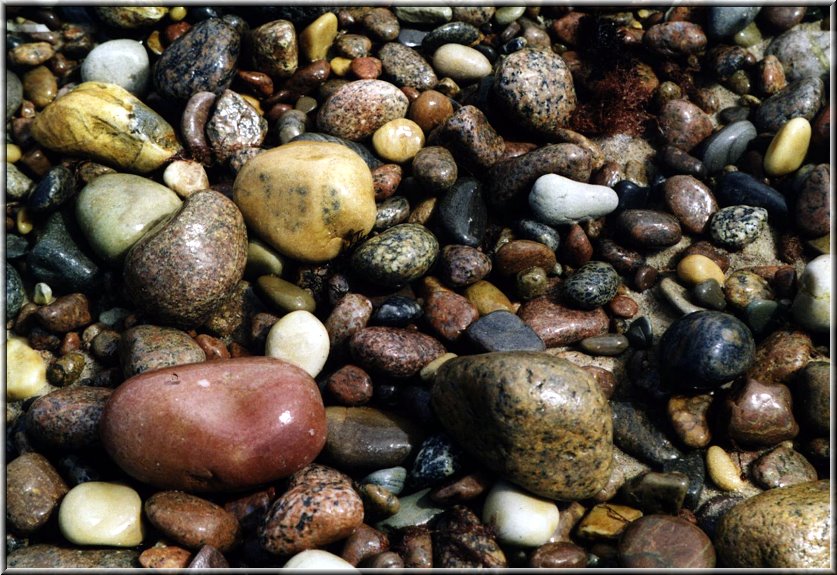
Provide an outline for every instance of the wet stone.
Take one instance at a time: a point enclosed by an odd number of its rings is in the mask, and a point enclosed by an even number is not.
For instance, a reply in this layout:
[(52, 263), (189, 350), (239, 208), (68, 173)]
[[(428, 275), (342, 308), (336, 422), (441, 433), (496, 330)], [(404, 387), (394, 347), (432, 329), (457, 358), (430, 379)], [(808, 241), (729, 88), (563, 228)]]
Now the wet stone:
[(45, 283), (55, 288), (73, 291), (88, 292), (97, 288), (102, 280), (102, 273), (99, 267), (79, 246), (76, 239), (79, 235), (73, 218), (67, 213), (55, 212), (46, 221), (26, 259), (30, 271), (36, 280)]
[(613, 411), (613, 420), (614, 442), (616, 446), (631, 455), (661, 466), (664, 462), (681, 457), (681, 453), (671, 442), (651, 418), (646, 408), (629, 402), (617, 401), (611, 401), (611, 407)]
[(629, 341), (632, 347), (639, 349), (646, 349), (652, 346), (653, 340), (653, 330), (651, 322), (646, 316), (641, 316), (631, 323), (625, 334)]
[(393, 327), (367, 327), (355, 334), (350, 340), (351, 355), (363, 366), (377, 372), (396, 377), (410, 377), (434, 359), (445, 353), (445, 349), (439, 341), (432, 337), (418, 332)]
[(362, 244), (353, 254), (352, 263), (356, 271), (376, 283), (392, 287), (397, 287), (421, 277), (431, 266), (437, 255), (439, 248), (438, 242), (433, 234), (423, 226), (415, 224), (400, 224), (389, 229)]
[(483, 316), (469, 325), (466, 332), (468, 339), (482, 352), (505, 351), (542, 351), (546, 348), (543, 341), (532, 328), (527, 325), (516, 315), (504, 310), (497, 310)]
[(776, 56), (782, 64), (787, 78), (790, 82), (811, 77), (827, 77), (831, 64), (831, 40), (828, 31), (794, 29), (786, 32), (773, 39), (767, 47), (764, 54)]
[(380, 48), (378, 55), (382, 63), (384, 73), (397, 87), (408, 86), (423, 91), (434, 88), (438, 82), (437, 77), (431, 66), (416, 50), (397, 42), (389, 42)]
[(548, 270), (552, 270), (556, 264), (555, 254), (544, 244), (528, 240), (513, 240), (503, 245), (495, 254), (494, 261), (494, 268), (502, 275), (513, 275), (535, 266)]
[(375, 325), (389, 327), (404, 327), (411, 323), (416, 321), (424, 314), (421, 305), (414, 299), (404, 296), (395, 295), (388, 298), (373, 312), (369, 322), (371, 325)]
[(607, 334), (583, 339), (579, 344), (580, 349), (589, 355), (600, 356), (617, 356), (623, 353), (629, 347), (630, 343), (626, 336), (619, 334)]
[(419, 447), (407, 478), (407, 482), (411, 489), (421, 489), (425, 487), (435, 485), (460, 472), (463, 467), (463, 452), (446, 434), (434, 434), (424, 440)]
[(507, 566), (507, 559), (495, 536), (495, 530), (481, 523), (476, 514), (466, 507), (457, 505), (448, 510), (438, 518), (432, 537), (434, 567), (467, 569), (492, 568), (502, 568)]
[(705, 482), (706, 471), (706, 467), (703, 454), (700, 450), (691, 450), (682, 457), (677, 459), (667, 461), (663, 463), (662, 470), (667, 473), (681, 473), (688, 478), (688, 483), (685, 497), (683, 503), (685, 508), (692, 510), (697, 508), (701, 498)]
[(563, 283), (563, 294), (572, 305), (581, 309), (589, 310), (603, 305), (610, 301), (615, 295), (620, 281), (619, 276), (610, 264), (593, 261), (585, 264)]
[(123, 373), (126, 378), (148, 371), (165, 367), (202, 362), (206, 360), (206, 355), (199, 345), (186, 333), (177, 329), (150, 325), (142, 325), (129, 329), (122, 333), (119, 344), (119, 354)]
[(59, 165), (49, 171), (38, 183), (30, 193), (27, 200), (27, 207), (34, 212), (45, 212), (55, 210), (72, 197), (76, 191), (76, 182), (73, 172), (63, 165)]
[(706, 534), (696, 526), (682, 518), (665, 515), (647, 515), (629, 524), (619, 541), (619, 562), (621, 566), (632, 568), (701, 568), (706, 569), (716, 567), (716, 554), (712, 542)]
[(688, 486), (688, 479), (684, 474), (677, 472), (664, 473), (653, 471), (649, 471), (626, 482), (620, 489), (620, 494), (626, 504), (639, 509), (648, 514), (661, 513), (665, 514), (676, 515), (683, 504)]
[(487, 208), (483, 199), (480, 183), (474, 178), (460, 178), (442, 198), (437, 205), (436, 215), (446, 236), (451, 243), (476, 247), (480, 245), (484, 236), (487, 222)]
[(177, 491), (159, 491), (146, 500), (143, 507), (145, 514), (153, 526), (158, 529), (168, 538), (181, 545), (190, 549), (199, 549), (204, 545), (210, 545), (222, 552), (228, 552), (238, 544), (241, 536), (240, 525), (234, 515), (208, 500), (190, 494)]
[(5, 268), (6, 266), (5, 300), (6, 318), (14, 318), (18, 313), (24, 303), (26, 296), (22, 280), (16, 269), (6, 261)]
[(672, 57), (693, 54), (700, 51), (706, 46), (707, 38), (701, 27), (695, 23), (683, 21), (673, 21), (654, 25), (648, 29), (643, 38), (643, 43), (653, 51), (663, 56)]
[(685, 230), (691, 233), (698, 234), (703, 232), (710, 218), (718, 209), (717, 203), (709, 188), (704, 184), (692, 176), (675, 176), (667, 179), (663, 187), (663, 193), (666, 204), (670, 210), (678, 219)]
[(764, 100), (757, 110), (753, 119), (753, 123), (761, 132), (776, 132), (788, 121), (795, 117), (803, 117), (811, 122), (824, 103), (824, 82), (818, 78), (804, 78), (789, 84), (786, 88)]
[(750, 447), (763, 447), (775, 445), (782, 441), (795, 438), (799, 431), (799, 427), (793, 415), (790, 390), (782, 384), (765, 384), (749, 378), (744, 384), (733, 390), (732, 395), (725, 400), (725, 408), (728, 414), (728, 432), (731, 439), (739, 444)]
[(727, 301), (734, 307), (740, 310), (746, 309), (750, 304), (760, 300), (772, 300), (774, 296), (773, 292), (767, 280), (752, 272), (745, 270), (738, 270), (730, 275), (726, 280), (724, 286)]
[(707, 27), (707, 32), (710, 37), (715, 38), (727, 38), (742, 30), (757, 17), (762, 7), (755, 6), (749, 7), (725, 7), (713, 7), (708, 10)]
[(673, 216), (667, 213), (650, 210), (642, 210), (634, 209), (624, 211), (619, 214), (616, 221), (625, 238), (638, 247), (647, 248), (662, 248), (677, 244), (683, 235), (678, 220)]
[(601, 308), (590, 311), (574, 310), (553, 302), (543, 296), (522, 304), (518, 311), (518, 315), (544, 342), (547, 348), (569, 345), (576, 343), (585, 338), (603, 334), (607, 332), (609, 319), (606, 314)]
[(354, 141), (358, 141), (370, 136), (379, 128), (391, 120), (405, 117), (408, 107), (408, 99), (395, 85), (376, 79), (353, 81), (341, 87), (322, 104), (317, 116), (317, 126), (325, 133)]
[(709, 174), (713, 174), (722, 170), (724, 166), (736, 163), (746, 150), (749, 144), (757, 135), (755, 126), (746, 119), (732, 122), (705, 140), (701, 147), (701, 158)]
[(468, 105), (459, 108), (440, 126), (428, 136), (428, 145), (440, 145), (448, 148), (457, 160), (467, 169), (478, 172), (488, 169), (500, 159), (504, 151), (504, 143), (502, 137), (495, 131), (482, 111), (474, 106)]
[(379, 204), (375, 222), (374, 229), (379, 230), (385, 230), (406, 220), (410, 212), (410, 206), (407, 198), (400, 196), (393, 196), (388, 198)]
[(37, 544), (18, 549), (7, 556), (7, 566), (11, 568), (45, 568), (49, 569), (70, 568), (76, 569), (85, 568), (101, 569), (106, 568), (116, 568), (127, 569), (139, 567), (138, 557), (140, 552), (132, 549), (91, 549), (59, 547), (47, 544)]
[(424, 311), (424, 316), (432, 329), (436, 331), (445, 341), (454, 342), (460, 339), (469, 325), (479, 318), (479, 313), (476, 307), (466, 298), (454, 292), (446, 290), (436, 290), (425, 298)]
[(817, 480), (817, 472), (813, 465), (800, 453), (789, 446), (783, 444), (758, 458), (751, 466), (751, 474), (755, 482), (766, 489), (779, 488)]
[(235, 152), (260, 146), (267, 133), (267, 120), (263, 117), (237, 93), (229, 90), (224, 90), (222, 94), (216, 99), (214, 112), (206, 124), (206, 135), (217, 161), (222, 164), (229, 160)]
[(55, 469), (44, 456), (34, 452), (30, 452), (19, 456), (8, 463), (6, 467), (6, 519), (14, 530), (22, 534), (29, 534), (35, 532), (44, 526), (57, 509), (60, 500), (68, 491), (67, 485)]
[(647, 206), (649, 197), (650, 189), (647, 187), (640, 186), (629, 180), (621, 180), (612, 187), (619, 197), (619, 203), (616, 211), (621, 211), (627, 209), (641, 209)]
[(668, 414), (675, 432), (682, 443), (689, 447), (698, 448), (706, 447), (711, 439), (711, 434), (707, 416), (708, 411), (712, 403), (712, 395), (697, 395), (695, 396), (672, 396), (669, 400), (667, 406)]
[(719, 180), (714, 192), (719, 204), (725, 207), (742, 205), (763, 208), (778, 222), (788, 217), (788, 210), (787, 203), (783, 195), (773, 188), (767, 185), (750, 175), (743, 172), (732, 172), (723, 175)]
[(421, 41), (421, 48), (426, 53), (433, 53), (437, 49), (443, 45), (453, 43), (469, 46), (475, 43), (479, 38), (480, 33), (477, 27), (466, 22), (460, 21), (445, 23), (435, 28), (425, 35)]
[(451, 286), (456, 288), (471, 285), (481, 280), (490, 273), (492, 266), (491, 259), (487, 256), (473, 247), (465, 245), (447, 245), (442, 249), (440, 263), (440, 277)]
[(661, 108), (658, 120), (663, 137), (666, 142), (688, 152), (712, 133), (712, 123), (710, 117), (697, 106), (685, 100), (670, 100)]
[(709, 231), (713, 241), (725, 248), (732, 250), (739, 250), (756, 240), (767, 224), (768, 212), (763, 208), (744, 205), (724, 207), (713, 215), (709, 225)]
[(830, 183), (829, 166), (825, 164), (818, 164), (810, 173), (805, 180), (797, 197), (794, 214), (797, 228), (805, 237), (821, 237), (829, 232), (831, 224), (830, 201)]
[(37, 445), (55, 449), (76, 450), (98, 445), (99, 441), (99, 423), (106, 402), (112, 393), (112, 389), (86, 386), (77, 386), (68, 388), (59, 389), (37, 399), (32, 405), (27, 413), (26, 420), (27, 433)]
[(798, 379), (797, 397), (795, 405), (800, 422), (804, 428), (808, 428), (817, 433), (828, 434), (830, 429), (830, 388), (829, 384), (830, 368), (830, 363), (815, 360), (808, 363), (801, 372)]
[(517, 230), (521, 238), (541, 243), (550, 248), (553, 252), (557, 252), (560, 246), (560, 234), (552, 227), (537, 221), (529, 219), (520, 219), (517, 224)]

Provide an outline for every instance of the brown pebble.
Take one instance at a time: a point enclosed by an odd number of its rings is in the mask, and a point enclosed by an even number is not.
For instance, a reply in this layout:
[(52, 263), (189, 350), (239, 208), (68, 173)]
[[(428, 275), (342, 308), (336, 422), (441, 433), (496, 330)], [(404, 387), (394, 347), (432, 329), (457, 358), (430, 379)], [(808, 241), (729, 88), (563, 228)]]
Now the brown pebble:
[(459, 340), (469, 325), (479, 318), (479, 313), (476, 307), (466, 298), (454, 292), (445, 290), (436, 290), (425, 299), (424, 310), (424, 315), (431, 327), (446, 341), (454, 342)]
[(484, 493), (491, 487), (493, 480), (484, 472), (477, 471), (473, 473), (447, 481), (430, 492), (429, 496), (432, 501), (444, 505), (463, 503), (470, 501), (478, 497)]
[(797, 375), (812, 359), (814, 355), (813, 343), (808, 335), (800, 331), (792, 331), (780, 330), (774, 332), (758, 345), (755, 360), (746, 375), (763, 383), (774, 383), (791, 384)]
[(429, 134), (432, 130), (446, 122), (453, 114), (453, 107), (449, 98), (437, 91), (433, 90), (426, 90), (416, 99), (411, 104), (409, 108), (407, 117), (412, 120), (421, 127), (425, 134)]
[(364, 560), (378, 555), (389, 550), (389, 540), (386, 534), (363, 523), (345, 540), (340, 556), (352, 565), (356, 566)]
[(206, 355), (207, 361), (221, 359), (226, 359), (230, 358), (229, 352), (224, 344), (221, 340), (205, 334), (201, 334), (194, 338), (196, 342), (199, 345)]
[(609, 319), (606, 313), (600, 308), (590, 311), (584, 311), (567, 308), (549, 300), (545, 295), (524, 303), (518, 311), (519, 317), (537, 333), (548, 347), (553, 347), (569, 345), (580, 341), (585, 338), (606, 333), (608, 328)]
[(373, 308), (372, 302), (366, 297), (360, 294), (348, 293), (334, 307), (331, 313), (325, 321), (324, 325), (329, 335), (330, 343), (332, 349), (341, 346), (356, 333), (365, 327), (372, 314)]
[(367, 372), (355, 365), (348, 364), (343, 366), (326, 379), (326, 389), (339, 405), (350, 406), (364, 405), (370, 401), (373, 395), (373, 387), (371, 378)]
[(724, 401), (729, 436), (735, 442), (742, 445), (760, 447), (772, 446), (783, 441), (795, 438), (800, 430), (791, 409), (791, 397), (789, 389), (781, 384), (765, 384), (753, 379), (747, 379), (745, 383), (734, 388), (731, 394)]
[(154, 546), (143, 551), (138, 558), (140, 565), (145, 568), (156, 569), (182, 569), (188, 566), (192, 555), (191, 551), (175, 546)]
[(682, 442), (689, 447), (698, 448), (706, 447), (711, 440), (711, 434), (707, 416), (708, 411), (712, 403), (712, 395), (698, 395), (693, 397), (679, 396), (673, 396), (668, 400), (667, 409), (674, 431)]
[(652, 287), (656, 282), (658, 275), (657, 269), (649, 265), (643, 264), (636, 271), (634, 275), (634, 285), (637, 291), (642, 292)]
[(402, 533), (402, 538), (400, 546), (404, 560), (405, 567), (410, 568), (429, 568), (433, 567), (433, 555), (431, 535), (431, 531), (426, 526), (412, 526), (404, 529)]
[(79, 333), (74, 331), (71, 331), (64, 334), (59, 351), (59, 355), (64, 355), (81, 349), (81, 339)]
[(434, 566), (440, 568), (474, 569), (479, 568), (502, 568), (507, 566), (506, 556), (495, 539), (493, 529), (483, 524), (473, 511), (464, 506), (456, 505), (441, 514), (432, 533)]
[(613, 372), (607, 369), (590, 365), (592, 366), (583, 366), (582, 369), (592, 376), (605, 396), (609, 399), (613, 394), (618, 383), (616, 377)]
[(360, 565), (361, 568), (380, 569), (397, 569), (405, 567), (404, 562), (400, 555), (392, 551), (388, 551), (365, 559)]
[(382, 74), (382, 63), (380, 59), (373, 57), (367, 56), (353, 59), (350, 66), (351, 71), (358, 79), (376, 79)]
[(639, 310), (639, 307), (635, 300), (628, 296), (624, 295), (616, 295), (607, 305), (609, 311), (615, 316), (621, 318), (633, 318)]
[(43, 327), (57, 333), (65, 333), (85, 326), (92, 321), (88, 299), (84, 294), (75, 293), (60, 297), (52, 303), (37, 310), (36, 317)]
[(540, 267), (549, 271), (555, 267), (556, 261), (554, 252), (546, 245), (530, 240), (513, 240), (503, 245), (496, 253), (494, 259), (494, 269), (502, 275), (512, 275), (532, 267)]
[(180, 21), (166, 26), (161, 36), (166, 46), (171, 45), (176, 40), (190, 30), (192, 26), (189, 22), (182, 20)]
[(193, 569), (208, 569), (212, 568), (221, 569), (229, 568), (229, 564), (221, 552), (217, 549), (210, 545), (204, 545), (198, 552), (189, 564), (188, 568)]
[(587, 551), (583, 548), (571, 542), (556, 542), (554, 543), (548, 543), (537, 548), (529, 557), (528, 566), (534, 568), (560, 569), (565, 568), (583, 568), (587, 566)]
[(164, 491), (153, 494), (144, 504), (145, 514), (153, 525), (172, 540), (190, 549), (198, 549), (204, 545), (211, 545), (222, 552), (232, 550), (240, 541), (241, 535), (239, 523), (233, 515), (214, 503), (200, 497), (177, 491)]
[(276, 489), (272, 486), (229, 501), (224, 504), (224, 509), (235, 517), (245, 532), (251, 531), (257, 527), (261, 522), (265, 514), (270, 507), (276, 496)]
[(21, 534), (27, 535), (40, 529), (48, 522), (63, 496), (68, 492), (68, 487), (56, 470), (44, 456), (34, 452), (21, 454), (6, 465), (6, 487), (5, 494), (6, 518), (11, 528)]
[(579, 224), (573, 224), (569, 226), (560, 248), (561, 254), (561, 260), (574, 267), (580, 267), (589, 261), (593, 254), (593, 247), (583, 229)]
[(628, 525), (619, 541), (618, 552), (620, 565), (630, 568), (713, 568), (716, 563), (715, 550), (709, 537), (698, 527), (682, 518), (655, 514), (642, 517)]

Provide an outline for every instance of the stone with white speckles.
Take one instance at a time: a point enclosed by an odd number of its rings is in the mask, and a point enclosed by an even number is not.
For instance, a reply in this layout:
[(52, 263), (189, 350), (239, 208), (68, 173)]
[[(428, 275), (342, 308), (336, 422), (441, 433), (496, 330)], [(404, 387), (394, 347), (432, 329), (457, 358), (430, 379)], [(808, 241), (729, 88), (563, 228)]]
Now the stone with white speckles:
[(363, 243), (352, 256), (353, 267), (359, 275), (379, 284), (390, 287), (400, 286), (421, 277), (430, 268), (439, 251), (439, 243), (433, 234), (425, 227), (417, 224), (400, 224), (391, 228)]
[(739, 206), (731, 206), (721, 209), (712, 216), (709, 227), (710, 235), (714, 242), (728, 249), (740, 249), (754, 241), (759, 235), (767, 224), (768, 212), (764, 208), (743, 205)]

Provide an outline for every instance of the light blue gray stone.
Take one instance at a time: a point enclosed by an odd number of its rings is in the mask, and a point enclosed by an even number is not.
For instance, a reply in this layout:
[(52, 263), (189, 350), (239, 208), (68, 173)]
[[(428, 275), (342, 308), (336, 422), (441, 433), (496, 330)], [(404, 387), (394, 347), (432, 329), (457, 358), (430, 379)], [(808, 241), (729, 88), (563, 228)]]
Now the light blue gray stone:
[(529, 195), (529, 204), (536, 219), (548, 225), (563, 225), (600, 217), (611, 213), (618, 207), (619, 198), (615, 191), (609, 187), (578, 182), (556, 174), (546, 174), (537, 179)]
[(748, 145), (757, 135), (757, 131), (754, 125), (745, 119), (728, 125), (711, 136), (701, 145), (702, 153), (701, 159), (709, 174), (720, 172), (726, 165), (735, 164), (746, 150)]
[(792, 82), (808, 77), (827, 77), (831, 64), (831, 31), (807, 30), (794, 28), (773, 39), (765, 51), (765, 55), (774, 55), (781, 61), (787, 81)]
[(105, 82), (118, 85), (135, 95), (140, 96), (144, 95), (148, 90), (150, 77), (150, 65), (148, 55), (143, 45), (138, 41), (127, 39), (118, 39), (102, 43), (89, 52), (81, 65), (81, 77), (83, 82), (90, 81)]
[(761, 10), (761, 6), (746, 6), (742, 7), (726, 6), (708, 8), (707, 17), (707, 34), (713, 38), (727, 38), (732, 36), (744, 28), (753, 21)]
[(404, 467), (398, 466), (390, 468), (382, 469), (372, 472), (359, 481), (360, 484), (371, 484), (383, 487), (395, 495), (400, 494), (404, 487), (407, 471)]
[(23, 98), (23, 89), (21, 81), (16, 74), (8, 70), (6, 72), (6, 119), (11, 118), (20, 106)]

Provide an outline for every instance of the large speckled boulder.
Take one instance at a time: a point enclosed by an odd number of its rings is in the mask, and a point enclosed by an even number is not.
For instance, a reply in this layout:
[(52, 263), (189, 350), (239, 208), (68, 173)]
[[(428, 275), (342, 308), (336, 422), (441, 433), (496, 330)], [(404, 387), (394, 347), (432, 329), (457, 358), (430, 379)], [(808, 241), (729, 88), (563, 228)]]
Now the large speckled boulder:
[(607, 400), (594, 380), (582, 369), (563, 359), (539, 352), (496, 352), (452, 359), (441, 366), (436, 376), (432, 393), (432, 404), (441, 423), (469, 453), (484, 465), (537, 495), (560, 500), (576, 500), (592, 497), (607, 481), (610, 475), (612, 447), (612, 416)]
[(722, 517), (718, 525), (715, 545), (724, 567), (801, 569), (814, 568), (827, 569), (834, 566), (830, 564), (831, 526), (830, 484), (827, 479), (767, 491), (741, 502)]

